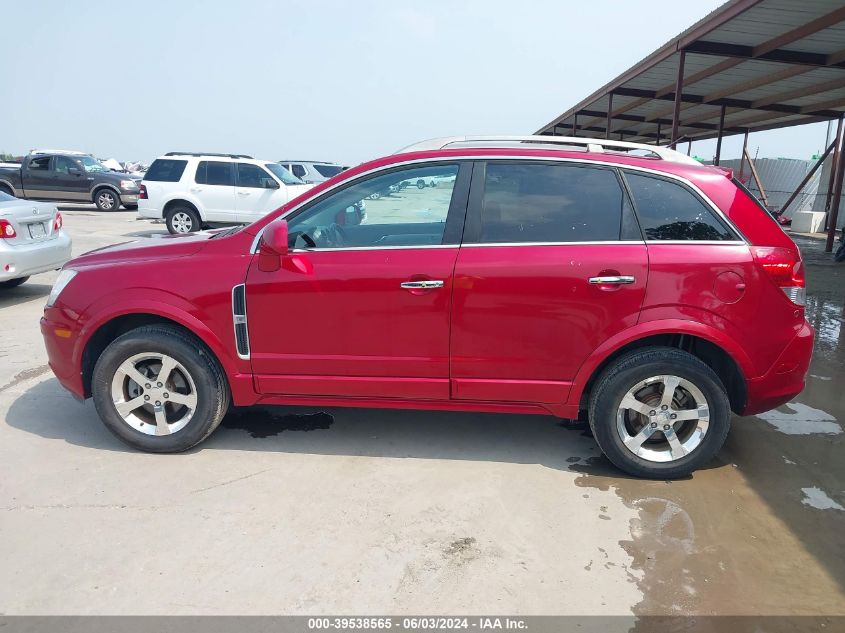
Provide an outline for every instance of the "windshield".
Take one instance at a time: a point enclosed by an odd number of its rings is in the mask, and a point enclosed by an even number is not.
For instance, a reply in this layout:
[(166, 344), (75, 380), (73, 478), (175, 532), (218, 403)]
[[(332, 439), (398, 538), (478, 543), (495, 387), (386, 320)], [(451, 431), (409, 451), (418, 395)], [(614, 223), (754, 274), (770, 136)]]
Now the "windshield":
[(342, 172), (343, 170), (342, 166), (335, 165), (313, 164), (314, 167), (323, 177), (330, 178)]
[(91, 156), (79, 156), (77, 159), (82, 165), (86, 172), (90, 173), (97, 172), (105, 172), (112, 171)]
[(278, 163), (268, 163), (264, 166), (283, 183), (287, 185), (301, 185), (305, 183), (292, 174)]

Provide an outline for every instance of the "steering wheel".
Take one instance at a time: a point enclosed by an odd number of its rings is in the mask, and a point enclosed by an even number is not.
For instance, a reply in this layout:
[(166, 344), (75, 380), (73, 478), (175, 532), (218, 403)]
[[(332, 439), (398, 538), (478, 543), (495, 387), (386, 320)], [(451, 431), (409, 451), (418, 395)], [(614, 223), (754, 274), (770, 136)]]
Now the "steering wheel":
[(316, 242), (313, 237), (303, 230), (302, 232), (297, 233), (293, 234), (294, 239), (293, 242), (295, 246), (297, 240), (301, 239), (305, 243), (308, 248), (316, 248), (317, 246)]

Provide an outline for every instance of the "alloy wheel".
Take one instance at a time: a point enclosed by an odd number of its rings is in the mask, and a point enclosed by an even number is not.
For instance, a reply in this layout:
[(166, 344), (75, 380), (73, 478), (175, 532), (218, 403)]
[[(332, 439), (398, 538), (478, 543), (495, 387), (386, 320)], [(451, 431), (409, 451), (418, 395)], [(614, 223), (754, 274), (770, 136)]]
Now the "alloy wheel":
[(115, 203), (114, 197), (111, 193), (103, 191), (98, 196), (98, 203), (101, 208), (105, 210), (110, 210), (114, 207)]
[(708, 430), (710, 419), (710, 406), (701, 390), (689, 380), (673, 375), (658, 375), (639, 382), (626, 392), (618, 408), (616, 428), (620, 438), (627, 449), (640, 458), (653, 462), (669, 462), (676, 461), (693, 452), (702, 442)]
[(192, 231), (193, 227), (193, 220), (186, 212), (176, 212), (173, 216), (171, 224), (177, 233), (188, 233)]
[(178, 432), (189, 423), (197, 408), (198, 400), (195, 383), (187, 369), (171, 356), (162, 353), (149, 352), (134, 355), (124, 361), (116, 370), (112, 380), (111, 389), (112, 401), (118, 413), (127, 425), (147, 435), (167, 435)]

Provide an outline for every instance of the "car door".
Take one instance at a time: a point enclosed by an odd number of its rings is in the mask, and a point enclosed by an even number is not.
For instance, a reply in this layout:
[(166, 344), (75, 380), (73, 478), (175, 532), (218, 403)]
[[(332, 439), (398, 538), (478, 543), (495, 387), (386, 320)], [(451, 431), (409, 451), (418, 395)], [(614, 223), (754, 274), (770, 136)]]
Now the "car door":
[[(449, 399), (449, 326), (453, 271), (458, 252), (465, 212), (471, 165), (452, 162), (410, 166), (378, 172), (333, 189), (289, 215), (290, 253), (276, 272), (262, 272), (253, 261), (245, 284), (252, 367), (259, 392), (276, 394), (444, 400)], [(407, 174), (458, 176), (450, 186), (422, 191), (413, 190), (367, 202), (367, 218), (358, 225), (348, 220), (348, 211), (376, 191), (381, 191), (407, 178)]]
[(67, 156), (54, 156), (53, 185), (56, 197), (66, 200), (79, 200), (90, 201), (91, 197), (88, 179), (84, 170), (78, 162)]
[(574, 162), (492, 161), (478, 164), (474, 173), (464, 241), (455, 268), (451, 346), (452, 397), (457, 399), (552, 403), (565, 403), (578, 368), (599, 345), (613, 335), (637, 322), (647, 282), (648, 266), (647, 251), (617, 170)]
[(54, 172), (52, 166), (53, 156), (36, 156), (29, 159), (30, 160), (22, 171), (22, 184), (27, 197), (50, 200), (55, 199), (56, 195), (54, 180)]
[(235, 179), (233, 163), (224, 161), (200, 161), (197, 166), (193, 183), (189, 188), (190, 192), (199, 200), (205, 212), (205, 220), (223, 222), (237, 222), (237, 214), (235, 196)]
[(260, 166), (252, 163), (236, 162), (236, 197), (237, 219), (238, 223), (251, 223), (283, 205), (287, 200), (284, 190), (268, 171)]

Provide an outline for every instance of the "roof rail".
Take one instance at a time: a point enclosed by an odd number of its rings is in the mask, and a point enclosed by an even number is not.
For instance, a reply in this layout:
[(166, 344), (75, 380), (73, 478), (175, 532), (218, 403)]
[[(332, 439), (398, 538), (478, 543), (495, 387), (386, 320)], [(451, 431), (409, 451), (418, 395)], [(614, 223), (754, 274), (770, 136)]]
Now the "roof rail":
[(31, 155), (55, 154), (62, 155), (71, 155), (84, 156), (91, 155), (84, 152), (72, 150), (54, 149), (33, 149), (28, 153)]
[(396, 154), (419, 151), (446, 149), (450, 146), (465, 148), (470, 147), (487, 147), (498, 143), (502, 146), (523, 145), (561, 145), (583, 147), (587, 152), (602, 153), (606, 151), (623, 151), (638, 150), (647, 152), (660, 159), (673, 162), (694, 165), (701, 165), (698, 161), (678, 151), (661, 146), (606, 139), (541, 135), (530, 136), (458, 136), (429, 139), (409, 146), (399, 150)]
[(164, 156), (179, 156), (181, 155), (199, 157), (226, 157), (235, 159), (239, 158), (248, 159), (253, 159), (253, 157), (245, 154), (210, 153), (208, 152), (181, 152), (178, 151), (174, 152), (167, 152)]

